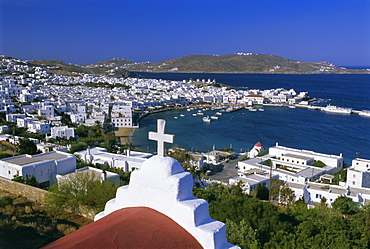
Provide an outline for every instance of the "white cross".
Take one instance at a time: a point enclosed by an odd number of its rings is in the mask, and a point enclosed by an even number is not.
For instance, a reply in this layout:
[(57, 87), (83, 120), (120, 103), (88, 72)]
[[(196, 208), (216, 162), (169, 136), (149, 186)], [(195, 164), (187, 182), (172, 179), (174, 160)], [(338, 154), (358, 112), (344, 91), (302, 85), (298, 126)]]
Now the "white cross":
[(165, 134), (164, 132), (165, 130), (165, 125), (166, 121), (163, 119), (158, 119), (157, 122), (157, 132), (149, 132), (149, 139), (157, 141), (157, 155), (162, 156), (164, 156), (164, 144), (165, 142), (169, 143), (173, 143), (174, 137), (174, 135)]

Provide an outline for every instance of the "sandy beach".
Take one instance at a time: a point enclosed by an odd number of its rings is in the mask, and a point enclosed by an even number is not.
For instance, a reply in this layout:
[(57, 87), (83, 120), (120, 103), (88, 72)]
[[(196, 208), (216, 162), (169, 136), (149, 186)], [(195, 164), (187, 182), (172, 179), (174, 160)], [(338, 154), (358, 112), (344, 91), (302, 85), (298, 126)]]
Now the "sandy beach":
[(136, 128), (124, 127), (119, 127), (117, 131), (114, 131), (116, 136), (119, 137), (120, 137), (121, 143), (121, 144), (125, 144), (130, 142), (130, 135), (133, 131)]

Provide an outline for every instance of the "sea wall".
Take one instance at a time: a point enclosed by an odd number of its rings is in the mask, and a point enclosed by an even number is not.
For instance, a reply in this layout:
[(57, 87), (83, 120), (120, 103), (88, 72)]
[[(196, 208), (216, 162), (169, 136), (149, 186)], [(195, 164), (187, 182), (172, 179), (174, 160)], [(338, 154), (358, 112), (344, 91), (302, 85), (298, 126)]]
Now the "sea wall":
[(11, 193), (15, 195), (20, 195), (32, 201), (40, 203), (43, 203), (45, 194), (49, 192), (48, 191), (41, 189), (28, 185), (13, 181), (0, 177), (0, 189)]

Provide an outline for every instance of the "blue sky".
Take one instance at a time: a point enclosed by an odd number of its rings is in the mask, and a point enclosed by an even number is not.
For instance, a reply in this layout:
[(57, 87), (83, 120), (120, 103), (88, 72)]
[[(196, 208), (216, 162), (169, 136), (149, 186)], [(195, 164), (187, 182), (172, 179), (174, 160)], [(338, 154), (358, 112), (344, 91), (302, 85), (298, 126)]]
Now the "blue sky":
[(200, 0), (2, 0), (0, 7), (0, 54), (26, 59), (59, 59), (69, 63), (83, 64), (92, 63), (117, 57), (139, 62), (146, 61), (158, 62), (163, 60), (195, 54), (227, 54), (241, 52), (248, 52), (277, 55), (287, 58), (310, 62), (327, 61), (337, 65), (356, 66), (370, 66), (370, 0), (226, 0), (222, 1)]

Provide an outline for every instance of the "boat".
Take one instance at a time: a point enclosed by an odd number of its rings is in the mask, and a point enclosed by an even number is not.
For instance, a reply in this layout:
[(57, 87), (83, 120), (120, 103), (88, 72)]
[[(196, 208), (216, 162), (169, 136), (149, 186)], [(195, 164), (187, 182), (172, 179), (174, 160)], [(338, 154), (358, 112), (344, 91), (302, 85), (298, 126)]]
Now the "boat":
[(222, 113), (220, 112), (216, 112), (216, 115), (222, 115)]
[(184, 114), (180, 114), (181, 118), (182, 117), (186, 116)]
[(329, 104), (329, 105), (325, 106), (327, 107), (322, 107), (321, 110), (323, 111), (335, 113), (350, 114), (352, 113), (352, 108), (347, 108), (335, 106)]
[(293, 105), (289, 105), (289, 108), (293, 108), (293, 109), (297, 107)]
[(370, 117), (370, 110), (363, 110), (358, 113), (358, 114), (362, 116)]
[(210, 116), (205, 116), (207, 117), (203, 117), (202, 120), (205, 122), (209, 122), (212, 120), (208, 117)]
[(198, 112), (197, 115), (204, 115), (204, 113), (200, 112)]
[(174, 119), (178, 119), (177, 115), (176, 117), (175, 115)]
[(249, 112), (250, 111), (254, 112), (258, 110), (254, 108), (249, 108)]
[(258, 111), (264, 111), (264, 109), (263, 108), (259, 108)]
[(197, 116), (197, 114), (195, 113), (193, 114), (191, 115), (193, 116)]
[(209, 118), (214, 119), (218, 119), (220, 117), (216, 116), (212, 116)]

